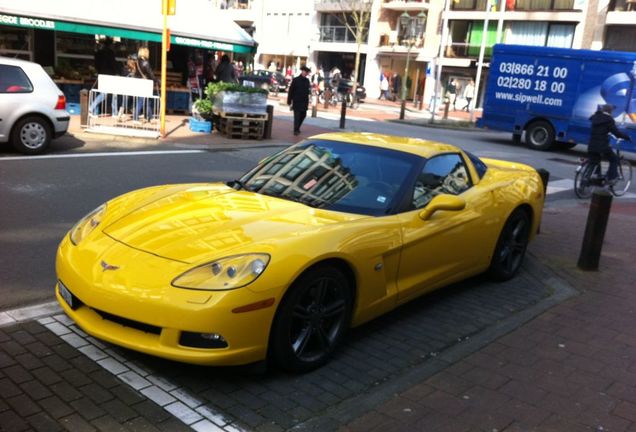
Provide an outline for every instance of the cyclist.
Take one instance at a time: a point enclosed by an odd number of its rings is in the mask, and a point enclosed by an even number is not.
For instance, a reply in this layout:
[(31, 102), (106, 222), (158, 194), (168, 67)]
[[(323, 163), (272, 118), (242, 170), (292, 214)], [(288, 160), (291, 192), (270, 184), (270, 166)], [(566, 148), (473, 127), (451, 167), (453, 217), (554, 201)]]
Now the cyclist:
[(618, 157), (609, 144), (609, 135), (610, 133), (617, 137), (627, 141), (631, 141), (630, 137), (618, 129), (612, 114), (615, 107), (610, 104), (603, 104), (598, 106), (597, 110), (589, 119), (592, 124), (589, 142), (588, 143), (588, 154), (591, 159), (599, 162), (603, 157), (609, 161), (608, 173), (606, 173), (608, 184), (612, 185), (616, 183), (618, 175)]

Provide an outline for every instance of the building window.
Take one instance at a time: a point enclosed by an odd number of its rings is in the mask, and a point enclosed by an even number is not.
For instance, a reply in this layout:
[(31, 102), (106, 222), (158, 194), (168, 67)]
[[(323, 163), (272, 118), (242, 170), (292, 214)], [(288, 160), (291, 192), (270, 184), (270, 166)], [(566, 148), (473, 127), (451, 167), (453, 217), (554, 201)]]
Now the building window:
[(607, 26), (606, 30), (605, 43), (603, 49), (607, 50), (624, 51), (636, 52), (636, 26)]
[(509, 24), (508, 31), (504, 43), (513, 44), (539, 46), (545, 46), (567, 48), (571, 48), (574, 34), (574, 24), (566, 24), (539, 22), (513, 22)]
[(31, 50), (32, 30), (29, 29), (13, 28), (7, 26), (3, 26), (0, 32), (0, 55), (15, 58), (26, 60), (32, 60)]

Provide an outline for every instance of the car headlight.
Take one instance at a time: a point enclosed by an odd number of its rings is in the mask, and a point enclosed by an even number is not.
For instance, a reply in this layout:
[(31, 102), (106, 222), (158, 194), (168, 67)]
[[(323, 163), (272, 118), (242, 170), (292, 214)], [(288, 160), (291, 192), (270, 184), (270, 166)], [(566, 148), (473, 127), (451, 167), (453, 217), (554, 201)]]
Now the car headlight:
[(106, 204), (103, 204), (89, 213), (80, 220), (70, 231), (70, 240), (74, 245), (78, 245), (80, 241), (84, 238), (99, 225), (106, 210)]
[(172, 285), (179, 288), (210, 290), (228, 290), (243, 287), (253, 282), (263, 273), (269, 262), (270, 256), (266, 254), (255, 253), (253, 254), (237, 255), (219, 259), (196, 267), (184, 273), (173, 280)]

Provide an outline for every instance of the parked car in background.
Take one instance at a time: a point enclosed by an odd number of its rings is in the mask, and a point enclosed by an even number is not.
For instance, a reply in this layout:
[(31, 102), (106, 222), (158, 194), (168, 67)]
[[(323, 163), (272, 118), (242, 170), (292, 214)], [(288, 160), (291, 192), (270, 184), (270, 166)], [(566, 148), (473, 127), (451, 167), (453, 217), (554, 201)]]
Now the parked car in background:
[(254, 83), (254, 86), (264, 88), (273, 93), (286, 92), (288, 88), (289, 84), (282, 73), (278, 72), (273, 72), (266, 70), (256, 70), (240, 77), (239, 76), (239, 81), (242, 85), (246, 81)]
[(69, 128), (70, 116), (66, 109), (66, 98), (62, 92), (39, 64), (27, 61), (9, 58), (0, 56), (0, 143), (10, 142), (17, 151), (26, 154), (39, 154), (46, 150), (53, 138), (61, 137)]

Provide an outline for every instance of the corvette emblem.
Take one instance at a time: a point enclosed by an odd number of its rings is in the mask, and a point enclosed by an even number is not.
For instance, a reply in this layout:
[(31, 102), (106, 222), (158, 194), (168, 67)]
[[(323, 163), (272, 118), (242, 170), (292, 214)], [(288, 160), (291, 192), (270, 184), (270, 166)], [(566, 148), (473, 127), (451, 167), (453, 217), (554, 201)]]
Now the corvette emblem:
[(102, 271), (112, 270), (116, 270), (120, 268), (119, 266), (111, 265), (106, 262), (102, 260), (101, 263)]

